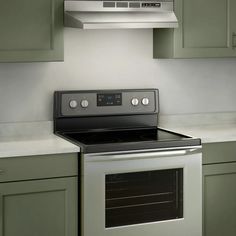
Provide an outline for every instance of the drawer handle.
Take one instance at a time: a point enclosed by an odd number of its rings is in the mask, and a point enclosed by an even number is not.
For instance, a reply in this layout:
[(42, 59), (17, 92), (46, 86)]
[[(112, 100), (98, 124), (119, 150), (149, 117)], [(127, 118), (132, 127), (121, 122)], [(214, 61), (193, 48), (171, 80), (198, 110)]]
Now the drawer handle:
[(4, 171), (0, 169), (0, 175), (4, 173)]

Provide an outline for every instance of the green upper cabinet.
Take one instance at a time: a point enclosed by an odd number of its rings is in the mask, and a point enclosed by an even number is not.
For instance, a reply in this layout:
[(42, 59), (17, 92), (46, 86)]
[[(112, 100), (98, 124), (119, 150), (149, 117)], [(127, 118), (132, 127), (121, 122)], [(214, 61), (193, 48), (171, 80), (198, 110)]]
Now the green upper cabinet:
[(63, 6), (64, 0), (7, 0), (5, 1), (1, 1), (0, 6), (0, 62), (20, 62), (43, 61), (63, 61)]
[(219, 57), (236, 57), (236, 0), (175, 0), (175, 10), (179, 23), (179, 28), (175, 29), (154, 29), (154, 58), (196, 58)]

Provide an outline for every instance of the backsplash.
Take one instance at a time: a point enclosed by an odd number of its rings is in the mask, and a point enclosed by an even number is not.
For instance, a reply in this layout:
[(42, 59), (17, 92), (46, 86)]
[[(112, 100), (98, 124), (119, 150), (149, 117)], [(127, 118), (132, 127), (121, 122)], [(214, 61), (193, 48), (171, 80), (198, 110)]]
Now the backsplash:
[(152, 29), (136, 30), (82, 30), (65, 28), (65, 61), (52, 63), (0, 63), (0, 122), (37, 121), (43, 121), (52, 120), (53, 90), (69, 90), (127, 88), (145, 88), (154, 87), (160, 89), (160, 103), (162, 115), (175, 114), (236, 111), (236, 59), (229, 59), (157, 60), (152, 59)]

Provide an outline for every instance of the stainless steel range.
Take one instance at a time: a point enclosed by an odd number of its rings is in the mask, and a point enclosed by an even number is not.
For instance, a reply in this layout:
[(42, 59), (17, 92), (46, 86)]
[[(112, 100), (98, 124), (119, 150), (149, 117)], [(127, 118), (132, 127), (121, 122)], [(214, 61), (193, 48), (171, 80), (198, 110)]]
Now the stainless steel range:
[(55, 133), (81, 147), (81, 153), (79, 157), (81, 172), (81, 236), (174, 236), (201, 236), (202, 232), (201, 147), (201, 140), (159, 128), (158, 127), (158, 89), (147, 89), (137, 90), (126, 90), (82, 91), (61, 91), (55, 92), (54, 105), (54, 123)]

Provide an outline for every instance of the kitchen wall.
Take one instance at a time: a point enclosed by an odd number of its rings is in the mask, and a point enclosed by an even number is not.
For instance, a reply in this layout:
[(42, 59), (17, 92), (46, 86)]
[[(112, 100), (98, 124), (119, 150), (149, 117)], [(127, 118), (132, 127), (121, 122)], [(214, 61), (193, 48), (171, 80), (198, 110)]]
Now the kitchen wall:
[(65, 28), (65, 61), (54, 63), (12, 63), (0, 64), (0, 122), (37, 121), (52, 120), (53, 90), (86, 89), (140, 88), (156, 87), (160, 89), (161, 114), (173, 114), (213, 112), (236, 111), (236, 59), (204, 59), (182, 60), (152, 60), (152, 30), (148, 29), (138, 30), (89, 30), (85, 31)]

